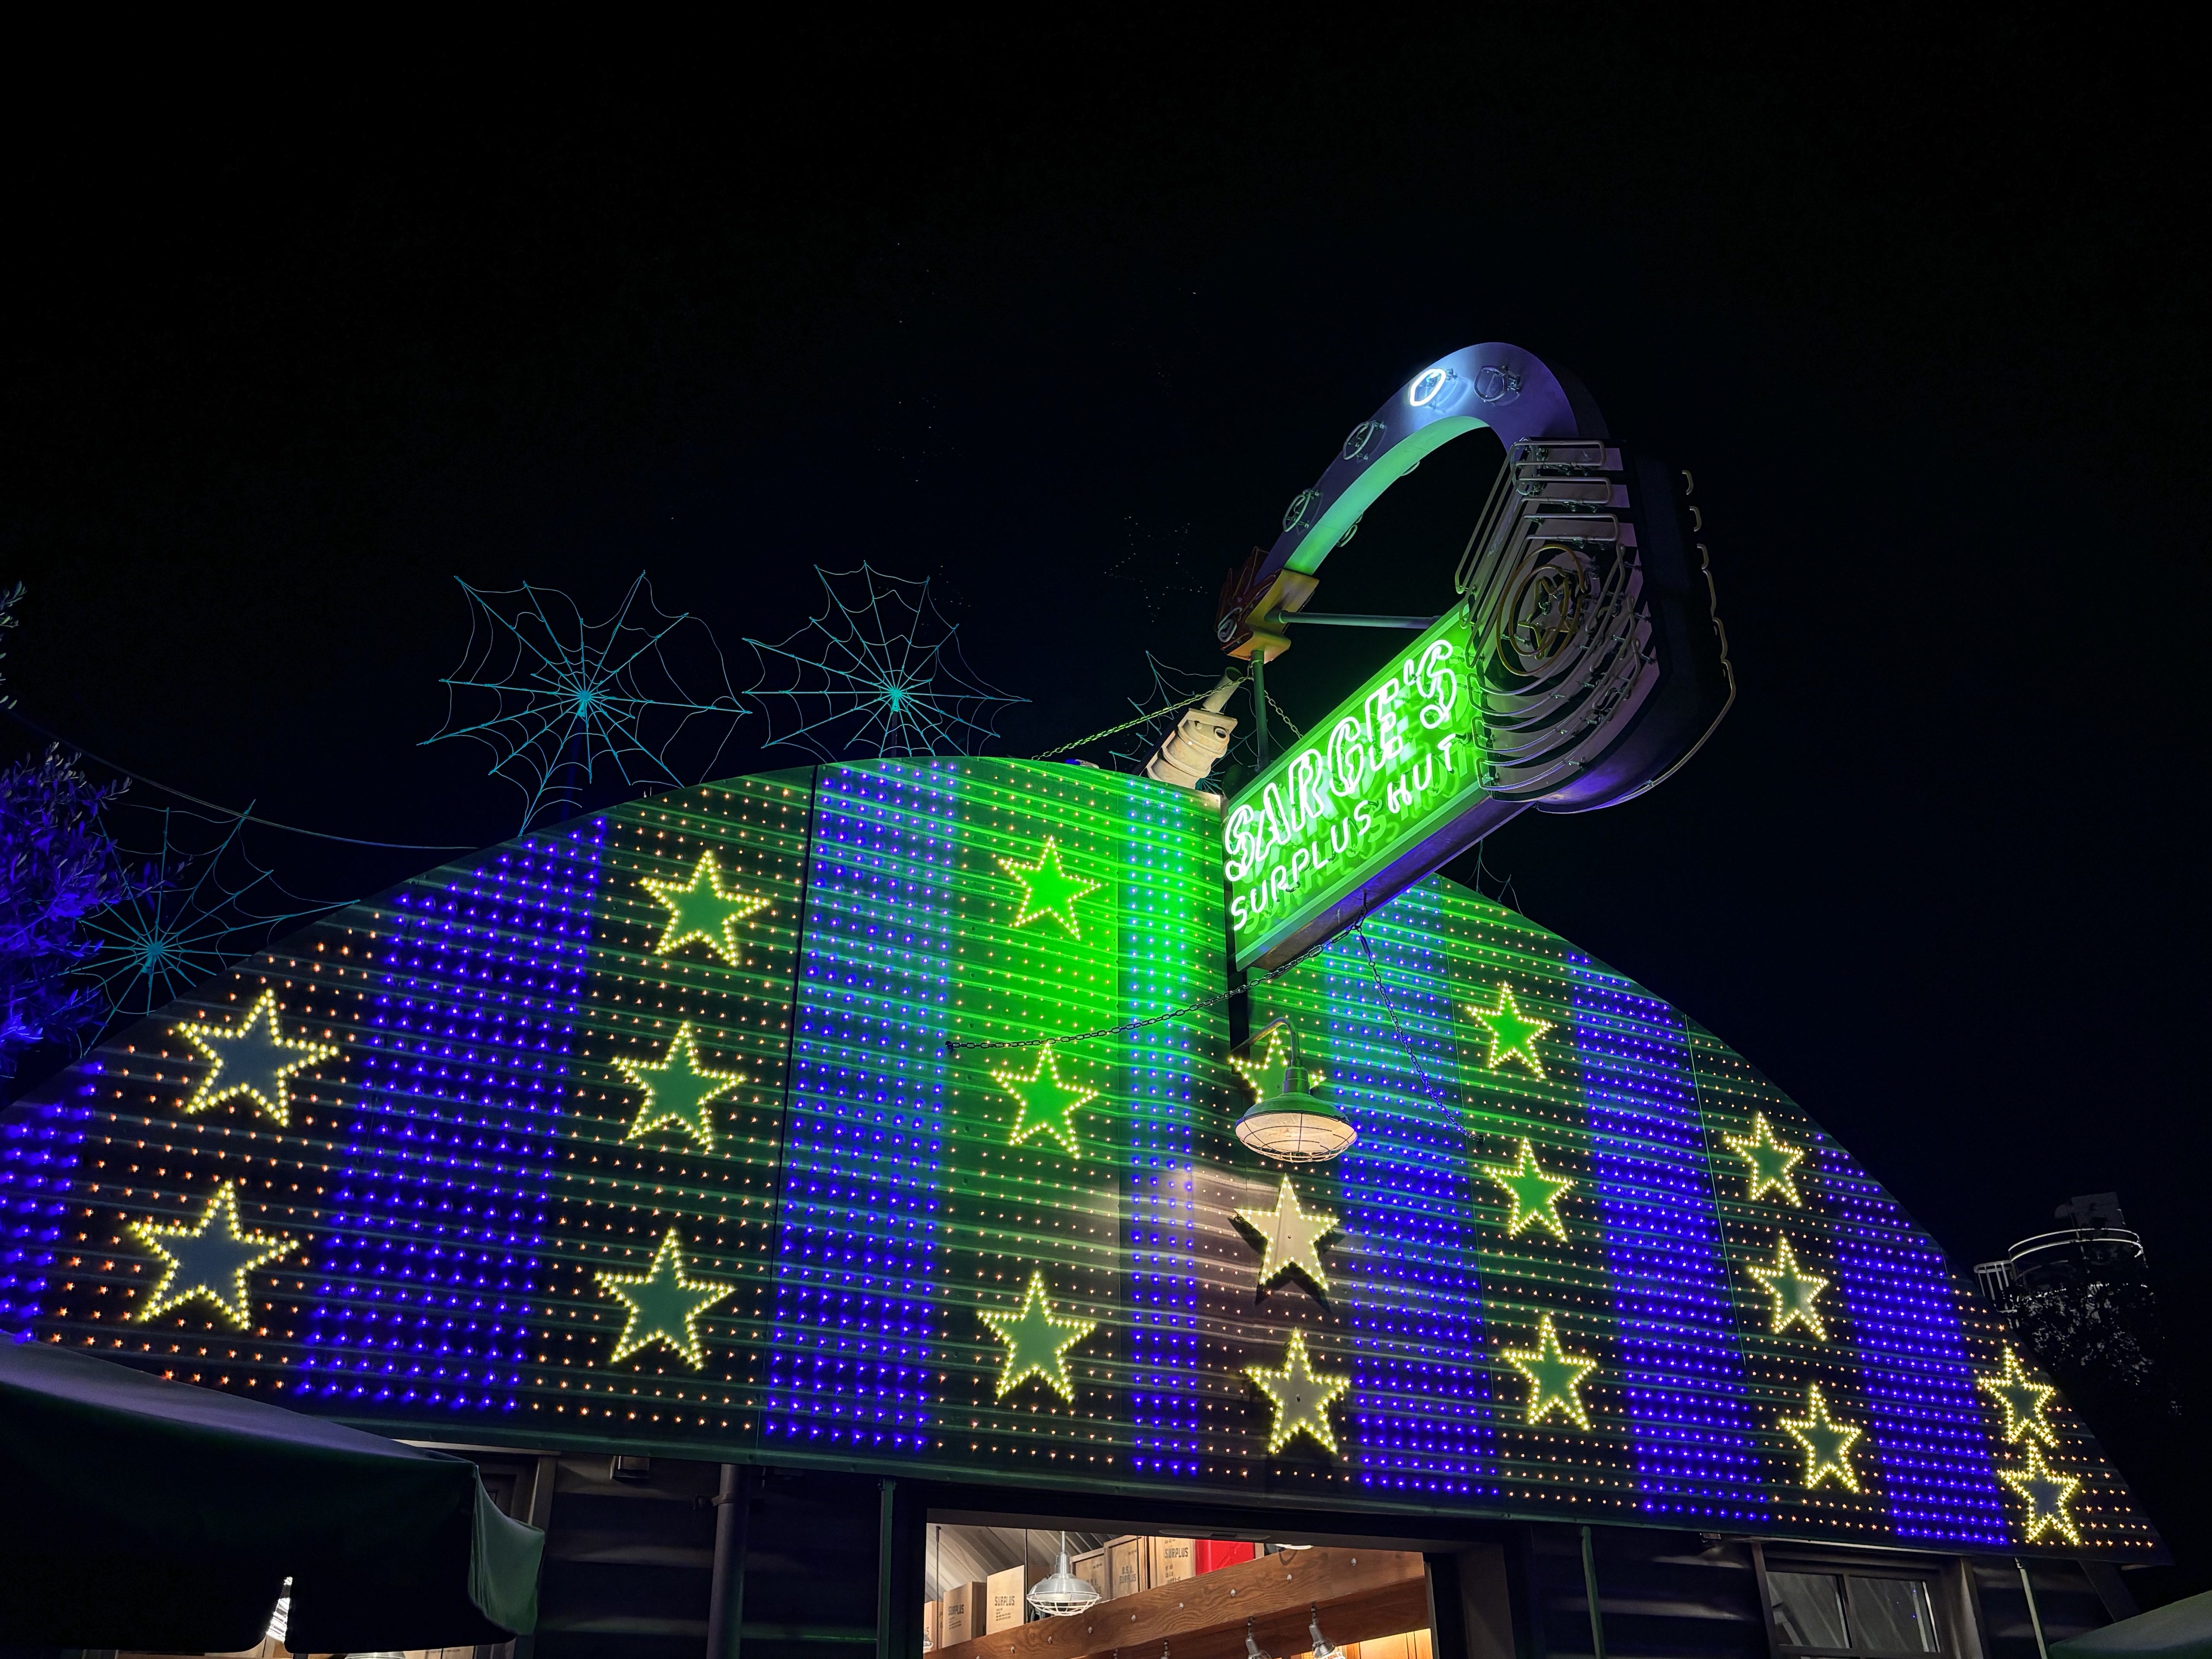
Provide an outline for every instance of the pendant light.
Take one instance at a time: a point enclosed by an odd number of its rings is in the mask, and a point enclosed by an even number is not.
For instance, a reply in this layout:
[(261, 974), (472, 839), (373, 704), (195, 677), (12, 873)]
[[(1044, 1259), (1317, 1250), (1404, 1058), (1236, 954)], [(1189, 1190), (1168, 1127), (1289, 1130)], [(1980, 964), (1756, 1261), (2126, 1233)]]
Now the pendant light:
[(1247, 1659), (1273, 1659), (1257, 1644), (1255, 1631), (1255, 1620), (1248, 1617), (1247, 1642)]
[(1310, 1604), (1310, 1632), (1311, 1659), (1343, 1659), (1343, 1650), (1326, 1638), (1318, 1624), (1317, 1604)]
[(1071, 1572), (1064, 1529), (1061, 1533), (1056, 1570), (1030, 1589), (1026, 1599), (1037, 1613), (1054, 1617), (1069, 1617), (1086, 1612), (1102, 1598), (1097, 1587)]
[(1263, 1026), (1247, 1046), (1247, 1056), (1232, 1060), (1255, 1097), (1234, 1126), (1237, 1140), (1257, 1154), (1290, 1163), (1315, 1163), (1334, 1158), (1354, 1145), (1358, 1133), (1348, 1121), (1310, 1091), (1322, 1082), (1322, 1073), (1301, 1063), (1295, 1030), (1286, 1018)]

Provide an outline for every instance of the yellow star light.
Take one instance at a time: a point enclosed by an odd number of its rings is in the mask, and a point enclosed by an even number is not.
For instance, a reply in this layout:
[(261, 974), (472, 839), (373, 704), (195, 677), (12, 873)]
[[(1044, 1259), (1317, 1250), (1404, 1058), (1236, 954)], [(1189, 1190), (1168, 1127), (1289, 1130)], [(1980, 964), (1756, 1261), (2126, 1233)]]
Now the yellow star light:
[(1080, 939), (1079, 922), (1073, 911), (1074, 902), (1104, 884), (1065, 872), (1055, 837), (1047, 836), (1036, 862), (1027, 865), (1010, 857), (1000, 856), (996, 862), (1024, 886), (1024, 896), (1013, 924), (1018, 928), (1039, 917), (1050, 917), (1073, 938)]
[(1832, 1478), (1852, 1492), (1861, 1490), (1850, 1458), (1850, 1449), (1863, 1431), (1857, 1427), (1832, 1420), (1820, 1382), (1809, 1384), (1806, 1416), (1802, 1419), (1780, 1419), (1780, 1425), (1799, 1442), (1807, 1459), (1803, 1485), (1808, 1489), (1817, 1487), (1824, 1479)]
[[(1266, 1046), (1259, 1055), (1249, 1058), (1231, 1054), (1231, 1061), (1258, 1101), (1287, 1092), (1288, 1077), (1295, 1055), (1287, 1039), (1289, 1029), (1286, 1022), (1277, 1022), (1266, 1028)], [(1310, 1069), (1305, 1073), (1307, 1091), (1317, 1090), (1324, 1085), (1325, 1073)]]
[(686, 1278), (682, 1240), (673, 1227), (665, 1233), (646, 1273), (625, 1275), (601, 1270), (595, 1277), (601, 1288), (623, 1304), (629, 1312), (626, 1325), (610, 1357), (617, 1363), (657, 1340), (672, 1347), (694, 1370), (704, 1369), (706, 1354), (696, 1322), (702, 1312), (734, 1293), (737, 1285)]
[(1540, 1323), (1538, 1346), (1531, 1351), (1503, 1350), (1503, 1355), (1531, 1384), (1525, 1419), (1531, 1425), (1540, 1424), (1554, 1408), (1583, 1429), (1593, 1426), (1578, 1392), (1583, 1379), (1596, 1367), (1596, 1360), (1565, 1353), (1559, 1344), (1552, 1313), (1544, 1314)]
[(710, 1152), (715, 1144), (710, 1103), (746, 1080), (743, 1074), (706, 1068), (700, 1064), (693, 1025), (688, 1021), (680, 1024), (662, 1059), (655, 1064), (635, 1059), (617, 1059), (613, 1063), (646, 1097), (624, 1138), (632, 1140), (666, 1124), (681, 1127)]
[(1771, 1334), (1780, 1334), (1794, 1324), (1802, 1323), (1820, 1340), (1826, 1340), (1825, 1325), (1817, 1304), (1817, 1297), (1830, 1280), (1824, 1277), (1801, 1272), (1790, 1240), (1784, 1236), (1778, 1240), (1776, 1261), (1771, 1267), (1752, 1265), (1746, 1269), (1775, 1297), (1771, 1326)]
[(293, 1074), (340, 1054), (338, 1045), (283, 1037), (275, 990), (264, 990), (240, 1025), (227, 1028), (196, 1022), (174, 1028), (173, 1033), (189, 1042), (215, 1066), (180, 1109), (189, 1115), (239, 1095), (247, 1096), (280, 1126), (289, 1126), (289, 1090)]
[(2025, 1523), (2025, 1541), (2037, 1543), (2046, 1531), (2056, 1530), (2069, 1543), (2078, 1547), (2083, 1541), (2064, 1507), (2081, 1483), (2079, 1479), (2057, 1473), (2048, 1467), (2040, 1445), (2029, 1442), (2025, 1468), (1998, 1470), (1999, 1477), (2021, 1498), (2028, 1510)]
[(2043, 1414), (2045, 1405), (2057, 1392), (2052, 1385), (2034, 1382), (2021, 1364), (2017, 1353), (2008, 1346), (2004, 1352), (2004, 1369), (1999, 1373), (1978, 1376), (1978, 1386), (2002, 1403), (2007, 1414), (2003, 1438), (2008, 1442), (2041, 1440), (2045, 1444), (2057, 1446), (2057, 1437)]
[(1037, 1376), (1072, 1404), (1075, 1395), (1066, 1364), (1066, 1351), (1097, 1328), (1097, 1322), (1056, 1316), (1052, 1312), (1042, 1270), (1034, 1270), (1021, 1308), (1015, 1312), (980, 1312), (979, 1317), (1006, 1346), (995, 1396), (1001, 1400), (1028, 1377)]
[(1539, 1079), (1547, 1075), (1534, 1047), (1535, 1041), (1553, 1027), (1555, 1023), (1522, 1015), (1510, 985), (1500, 981), (1495, 1006), (1486, 1010), (1469, 1003), (1465, 1011), (1488, 1029), (1490, 1048), (1486, 1068), (1494, 1073), (1505, 1059), (1517, 1059)]
[(1236, 1218), (1262, 1241), (1264, 1249), (1258, 1281), (1264, 1289), (1294, 1271), (1305, 1277), (1316, 1292), (1326, 1295), (1329, 1287), (1318, 1253), (1319, 1242), (1339, 1231), (1337, 1217), (1328, 1212), (1303, 1211), (1290, 1175), (1282, 1176), (1275, 1205), (1272, 1210), (1237, 1209)]
[(725, 890), (714, 851), (703, 850), (688, 881), (644, 877), (640, 882), (671, 914), (656, 950), (659, 956), (670, 957), (694, 939), (702, 940), (731, 965), (742, 965), (738, 924), (770, 905), (769, 898)]
[(1531, 1225), (1540, 1226), (1563, 1243), (1568, 1237), (1555, 1207), (1557, 1200), (1577, 1183), (1572, 1178), (1550, 1175), (1540, 1168), (1529, 1139), (1520, 1141), (1516, 1164), (1507, 1166), (1477, 1165), (1483, 1173), (1510, 1195), (1512, 1206), (1507, 1224), (1508, 1237), (1515, 1237)]
[(291, 1240), (240, 1231), (234, 1185), (227, 1182), (216, 1189), (196, 1225), (157, 1226), (145, 1222), (130, 1223), (130, 1231), (166, 1264), (163, 1276), (133, 1318), (143, 1323), (197, 1297), (207, 1299), (234, 1328), (246, 1329), (251, 1319), (247, 1274), (263, 1264), (283, 1255), (293, 1248)]
[(1304, 1432), (1333, 1455), (1341, 1455), (1328, 1415), (1329, 1407), (1351, 1389), (1350, 1376), (1312, 1371), (1302, 1328), (1293, 1328), (1280, 1369), (1247, 1368), (1246, 1375), (1267, 1395), (1273, 1407), (1273, 1420), (1267, 1449), (1271, 1454), (1279, 1450), (1295, 1435)]
[(1725, 1142), (1749, 1165), (1749, 1200), (1755, 1200), (1770, 1189), (1778, 1192), (1793, 1206), (1802, 1206), (1802, 1200), (1791, 1170), (1804, 1156), (1804, 1149), (1790, 1147), (1777, 1140), (1764, 1113), (1754, 1115), (1754, 1133), (1750, 1137), (1724, 1136)]
[(1026, 1078), (1015, 1071), (994, 1071), (990, 1075), (1020, 1103), (1010, 1138), (1011, 1145), (1020, 1146), (1036, 1133), (1049, 1133), (1060, 1141), (1071, 1158), (1080, 1158), (1080, 1146), (1073, 1116), (1074, 1111), (1097, 1097), (1101, 1091), (1061, 1078), (1052, 1043), (1041, 1048), (1036, 1064)]

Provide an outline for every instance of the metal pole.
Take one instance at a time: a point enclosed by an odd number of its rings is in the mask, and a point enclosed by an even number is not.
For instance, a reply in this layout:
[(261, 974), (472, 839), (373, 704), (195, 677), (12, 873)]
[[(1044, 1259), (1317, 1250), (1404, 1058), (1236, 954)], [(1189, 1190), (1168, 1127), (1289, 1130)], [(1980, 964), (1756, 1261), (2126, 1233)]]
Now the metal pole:
[(2030, 1576), (2023, 1560), (2015, 1555), (2014, 1560), (2022, 1587), (2040, 1659), (2049, 1659), (2049, 1652)]
[(1606, 1659), (1607, 1651), (1594, 1555), (1592, 1528), (1583, 1524), (1580, 1528), (1582, 1561), (1594, 1659)]
[(1264, 683), (1265, 648), (1255, 645), (1250, 659), (1250, 678), (1255, 708), (1255, 771), (1265, 768), (1269, 759), (1268, 708)]
[(722, 1464), (716, 1500), (716, 1522), (705, 1659), (738, 1659), (741, 1649), (744, 1571), (748, 1541), (749, 1512), (753, 1484), (750, 1469), (740, 1465)]

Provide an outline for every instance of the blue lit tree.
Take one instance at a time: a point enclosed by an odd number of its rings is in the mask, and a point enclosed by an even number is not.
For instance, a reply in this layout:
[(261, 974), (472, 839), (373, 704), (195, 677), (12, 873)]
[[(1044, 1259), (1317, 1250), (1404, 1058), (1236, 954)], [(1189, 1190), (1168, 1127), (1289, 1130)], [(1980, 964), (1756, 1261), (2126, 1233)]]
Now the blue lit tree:
[(20, 761), (0, 774), (0, 1076), (12, 1075), (19, 1055), (40, 1045), (74, 1042), (105, 1022), (109, 1006), (98, 984), (86, 982), (82, 973), (103, 944), (90, 921), (103, 908), (131, 897), (143, 884), (125, 870), (100, 819), (120, 785), (94, 783), (56, 744), (40, 757)]

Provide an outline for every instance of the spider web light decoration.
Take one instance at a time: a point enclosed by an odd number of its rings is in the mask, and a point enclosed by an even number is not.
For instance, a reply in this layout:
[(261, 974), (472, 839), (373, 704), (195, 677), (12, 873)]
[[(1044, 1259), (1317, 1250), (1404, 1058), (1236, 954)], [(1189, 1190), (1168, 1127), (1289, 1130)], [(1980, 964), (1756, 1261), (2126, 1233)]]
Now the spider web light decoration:
[(597, 783), (682, 787), (671, 753), (694, 720), (726, 721), (712, 755), (696, 775), (710, 776), (736, 721), (748, 713), (729, 686), (726, 664), (705, 623), (686, 612), (672, 617), (659, 610), (641, 573), (608, 620), (590, 624), (566, 593), (531, 585), (487, 592), (459, 582), (471, 605), (471, 635), (460, 666), (442, 682), (450, 694), (447, 726), (424, 744), (461, 736), (478, 739), (493, 750), (491, 772), (517, 785), (526, 796), (522, 830), (550, 815), (583, 810), (586, 787)]
[(959, 647), (957, 625), (947, 623), (929, 594), (930, 582), (889, 575), (864, 562), (858, 570), (835, 572), (816, 568), (828, 600), (827, 608), (779, 645), (748, 638), (761, 659), (761, 678), (750, 692), (769, 718), (771, 742), (801, 747), (828, 761), (849, 754), (891, 757), (975, 753), (998, 737), (994, 724), (1000, 708), (1028, 701), (997, 690), (968, 666)]
[(83, 970), (100, 983), (111, 1018), (145, 1017), (260, 948), (289, 924), (331, 907), (306, 901), (283, 889), (271, 871), (252, 861), (238, 844), (246, 817), (218, 817), (185, 810), (148, 807), (118, 835), (117, 863), (131, 887), (125, 898), (87, 917), (84, 926), (102, 941)]

